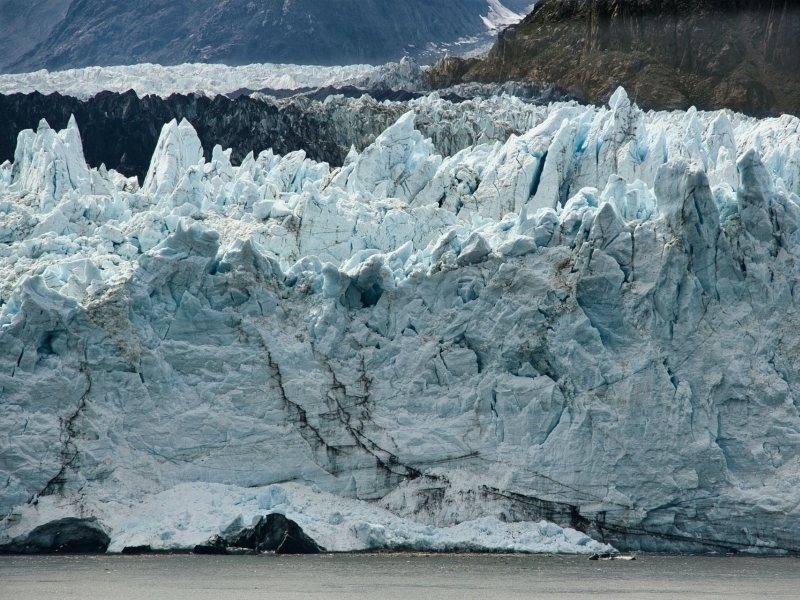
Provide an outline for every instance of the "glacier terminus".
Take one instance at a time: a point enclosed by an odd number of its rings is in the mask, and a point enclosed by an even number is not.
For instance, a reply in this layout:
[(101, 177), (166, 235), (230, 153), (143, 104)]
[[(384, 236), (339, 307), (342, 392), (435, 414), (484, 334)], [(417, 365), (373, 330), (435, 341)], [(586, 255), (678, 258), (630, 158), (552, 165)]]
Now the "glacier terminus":
[[(789, 116), (759, 120), (727, 111), (643, 112), (619, 88), (606, 108), (561, 101), (532, 111), (513, 97), (496, 101), (532, 121), (524, 134), (473, 145), (445, 157), (417, 130), (411, 109), (362, 151), (352, 150), (341, 168), (312, 161), (301, 151), (279, 156), (268, 150), (233, 167), (229, 152), (218, 146), (207, 161), (194, 128), (186, 121), (164, 126), (145, 181), (86, 166), (77, 124), (56, 133), (46, 122), (19, 135), (15, 159), (0, 166), (0, 550), (23, 552), (92, 539), (112, 553), (134, 548), (180, 551), (242, 534), (269, 514), (282, 513), (326, 550), (405, 549), (596, 553), (617, 550), (775, 553), (800, 552), (800, 414), (800, 320), (795, 289), (800, 293), (800, 120)], [(413, 101), (440, 110), (444, 138), (454, 106), (433, 94)]]

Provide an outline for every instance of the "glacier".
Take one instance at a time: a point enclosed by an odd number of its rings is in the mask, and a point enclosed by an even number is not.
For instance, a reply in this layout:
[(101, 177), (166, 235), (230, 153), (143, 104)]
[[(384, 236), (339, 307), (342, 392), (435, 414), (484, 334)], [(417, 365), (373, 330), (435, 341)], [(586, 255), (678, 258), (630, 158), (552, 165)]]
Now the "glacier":
[[(353, 148), (341, 168), (311, 161), (300, 151), (280, 156), (269, 150), (232, 167), (229, 151), (215, 146), (208, 162), (192, 125), (173, 121), (165, 126), (144, 182), (86, 165), (76, 122), (58, 133), (45, 124), (20, 134), (14, 161), (0, 165), (0, 549), (22, 548), (46, 528), (68, 524), (107, 535), (111, 553), (134, 547), (183, 551), (280, 511), (328, 550), (407, 549), (596, 553), (611, 550), (783, 553), (799, 551), (800, 423), (797, 300), (800, 206), (800, 119), (790, 116), (760, 121), (727, 111), (642, 112), (620, 88), (606, 107), (554, 102), (532, 116), (525, 133), (443, 154), (415, 127), (416, 111), (408, 111), (361, 152)], [(442, 106), (436, 94), (414, 102)], [(500, 97), (514, 112), (518, 99)]]
[(397, 90), (413, 91), (425, 87), (422, 77), (422, 69), (416, 61), (407, 57), (395, 62), (379, 65), (359, 64), (329, 67), (312, 65), (257, 63), (240, 66), (230, 66), (222, 64), (188, 63), (173, 66), (145, 63), (120, 66), (92, 67), (49, 71), (45, 69), (33, 72), (14, 74), (0, 74), (0, 94), (40, 92), (44, 94), (59, 93), (83, 99), (91, 98), (101, 92), (125, 92), (133, 89), (139, 96), (154, 95), (166, 97), (174, 93), (195, 93), (210, 96), (230, 94), (239, 90), (298, 90), (318, 88), (351, 86), (368, 89), (383, 88)]

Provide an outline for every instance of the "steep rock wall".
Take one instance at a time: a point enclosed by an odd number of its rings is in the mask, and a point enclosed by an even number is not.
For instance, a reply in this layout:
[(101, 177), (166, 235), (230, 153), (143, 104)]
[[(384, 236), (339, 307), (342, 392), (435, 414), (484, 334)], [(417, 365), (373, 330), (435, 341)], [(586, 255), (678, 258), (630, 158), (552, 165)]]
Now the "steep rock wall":
[(432, 82), (446, 86), (458, 81), (487, 81), (526, 80), (556, 84), (588, 101), (606, 101), (617, 86), (624, 85), (642, 106), (656, 109), (687, 108), (692, 105), (708, 109), (725, 107), (758, 115), (800, 112), (798, 74), (800, 66), (800, 9), (793, 1), (781, 0), (542, 0), (520, 24), (505, 30), (487, 58), (479, 61), (449, 61), (433, 67)]

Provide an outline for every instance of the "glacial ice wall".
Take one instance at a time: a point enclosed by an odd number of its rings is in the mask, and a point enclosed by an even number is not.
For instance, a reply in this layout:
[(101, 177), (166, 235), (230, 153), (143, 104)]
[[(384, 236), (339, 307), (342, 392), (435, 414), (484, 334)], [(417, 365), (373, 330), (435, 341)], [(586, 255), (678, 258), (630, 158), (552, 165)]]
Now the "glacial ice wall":
[[(47, 523), (79, 518), (110, 535), (112, 546), (189, 547), (266, 511), (284, 511), (320, 540), (340, 539), (339, 549), (394, 547), (597, 551), (600, 542), (641, 550), (785, 552), (800, 550), (800, 516), (796, 500), (800, 471), (799, 373), (800, 328), (796, 306), (800, 177), (800, 120), (788, 116), (760, 121), (725, 112), (642, 113), (620, 89), (606, 108), (552, 103), (545, 118), (522, 135), (441, 157), (406, 113), (362, 152), (352, 151), (341, 169), (308, 160), (303, 153), (251, 155), (237, 168), (218, 146), (207, 163), (193, 128), (187, 122), (165, 125), (143, 187), (111, 171), (86, 168), (76, 125), (57, 133), (46, 125), (21, 133), (15, 159), (0, 170), (0, 546), (18, 544)], [(328, 514), (335, 501), (352, 508), (345, 514)]]

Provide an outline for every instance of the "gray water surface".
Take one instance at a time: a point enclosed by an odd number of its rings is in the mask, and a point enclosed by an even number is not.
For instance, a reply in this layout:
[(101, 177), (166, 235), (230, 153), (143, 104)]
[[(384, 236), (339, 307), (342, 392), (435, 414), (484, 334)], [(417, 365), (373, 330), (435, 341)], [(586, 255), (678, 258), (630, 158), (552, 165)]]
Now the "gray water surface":
[(271, 598), (290, 599), (424, 599), (447, 600), (543, 598), (574, 600), (588, 598), (683, 599), (800, 599), (800, 558), (781, 558), (664, 556), (640, 556), (634, 561), (594, 562), (582, 557), (513, 555), (458, 555), (380, 554), (373, 555), (259, 556), (205, 556), (183, 555), (106, 556), (0, 556), (0, 600), (89, 600), (188, 599), (239, 600)]

